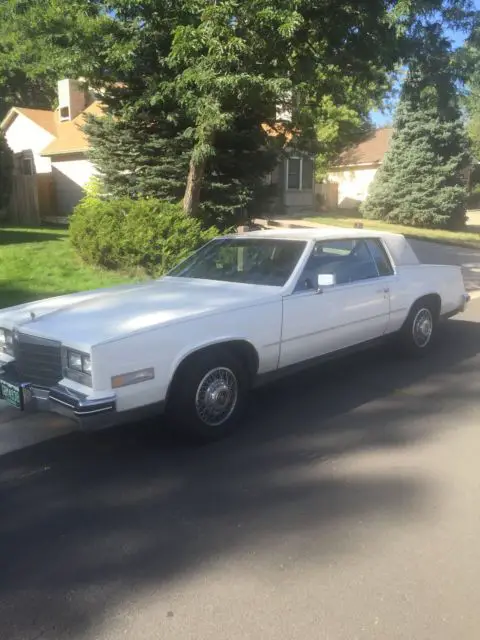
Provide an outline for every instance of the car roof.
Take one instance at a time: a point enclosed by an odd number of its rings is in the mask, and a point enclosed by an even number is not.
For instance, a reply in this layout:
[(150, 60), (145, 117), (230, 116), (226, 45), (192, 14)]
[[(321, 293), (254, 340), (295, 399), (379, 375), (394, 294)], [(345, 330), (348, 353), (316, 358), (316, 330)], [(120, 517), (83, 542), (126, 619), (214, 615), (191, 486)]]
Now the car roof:
[(272, 229), (246, 232), (235, 234), (235, 237), (250, 238), (262, 238), (275, 239), (298, 240), (306, 241), (311, 240), (336, 239), (352, 239), (365, 237), (372, 238), (379, 238), (383, 237), (390, 238), (394, 237), (403, 238), (400, 234), (396, 234), (372, 229), (361, 229), (330, 226), (325, 225), (313, 228), (285, 229)]

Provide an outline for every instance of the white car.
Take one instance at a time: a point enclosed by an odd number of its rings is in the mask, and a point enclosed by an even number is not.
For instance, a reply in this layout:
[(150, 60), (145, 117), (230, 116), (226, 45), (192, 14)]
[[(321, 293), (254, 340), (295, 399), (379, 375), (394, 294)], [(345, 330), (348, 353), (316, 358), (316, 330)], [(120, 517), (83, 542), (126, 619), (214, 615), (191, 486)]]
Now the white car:
[(328, 227), (304, 230), (258, 231), (221, 237), (211, 241), (160, 280), (53, 298), (0, 311), (0, 396), (23, 411), (52, 411), (73, 417), (87, 430), (132, 420), (138, 414), (168, 412), (170, 422), (203, 440), (216, 439), (232, 429), (237, 423), (251, 388), (266, 379), (395, 335), (407, 351), (420, 354), (431, 348), (438, 321), (463, 311), (469, 299), (459, 267), (420, 264), (408, 241), (401, 235), (363, 230)]

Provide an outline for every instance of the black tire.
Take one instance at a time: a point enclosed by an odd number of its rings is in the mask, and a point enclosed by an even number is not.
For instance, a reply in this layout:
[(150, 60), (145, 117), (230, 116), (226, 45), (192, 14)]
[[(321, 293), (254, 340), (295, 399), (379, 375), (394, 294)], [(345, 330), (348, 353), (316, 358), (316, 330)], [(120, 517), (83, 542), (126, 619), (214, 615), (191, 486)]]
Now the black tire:
[(409, 314), (401, 330), (399, 338), (399, 346), (404, 354), (408, 356), (420, 357), (426, 355), (434, 347), (438, 324), (439, 316), (437, 305), (430, 299), (418, 300), (411, 309)]
[(167, 407), (167, 418), (172, 421), (172, 426), (174, 430), (196, 442), (204, 443), (217, 440), (226, 436), (237, 427), (245, 408), (250, 385), (247, 368), (228, 350), (214, 348), (189, 357), (181, 366), (174, 379)]

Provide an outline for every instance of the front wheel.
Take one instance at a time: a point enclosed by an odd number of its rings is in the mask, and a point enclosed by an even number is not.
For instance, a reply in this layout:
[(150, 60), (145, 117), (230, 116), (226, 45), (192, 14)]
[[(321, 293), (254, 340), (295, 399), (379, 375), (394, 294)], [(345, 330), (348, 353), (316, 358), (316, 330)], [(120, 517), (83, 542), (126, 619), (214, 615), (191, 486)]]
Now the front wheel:
[(436, 334), (436, 330), (438, 321), (438, 314), (433, 304), (428, 301), (420, 301), (413, 306), (405, 323), (402, 329), (400, 337), (401, 347), (410, 355), (420, 356), (426, 353), (432, 348)]
[(248, 393), (248, 376), (246, 370), (234, 356), (227, 352), (214, 350), (193, 356), (182, 365), (175, 378), (167, 411), (176, 426), (180, 427), (183, 433), (198, 441), (205, 442), (217, 440), (231, 432), (237, 425), (244, 410)]

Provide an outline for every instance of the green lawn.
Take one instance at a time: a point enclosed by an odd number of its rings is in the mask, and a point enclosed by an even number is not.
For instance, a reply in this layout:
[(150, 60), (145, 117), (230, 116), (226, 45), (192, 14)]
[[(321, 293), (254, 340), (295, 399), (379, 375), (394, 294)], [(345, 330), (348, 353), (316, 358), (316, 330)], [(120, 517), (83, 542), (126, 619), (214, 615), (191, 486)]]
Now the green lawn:
[(92, 268), (82, 264), (69, 244), (67, 230), (55, 228), (40, 228), (36, 229), (0, 227), (0, 308), (6, 307), (32, 300), (84, 290), (99, 288), (132, 281), (128, 276)]
[(308, 222), (315, 222), (323, 224), (350, 227), (354, 226), (355, 223), (362, 223), (365, 228), (384, 230), (402, 234), (408, 237), (424, 240), (435, 241), (447, 244), (466, 246), (480, 247), (480, 231), (479, 227), (468, 227), (463, 231), (452, 231), (425, 229), (391, 224), (379, 221), (363, 219), (359, 214), (340, 213), (327, 213), (324, 215), (308, 218)]

